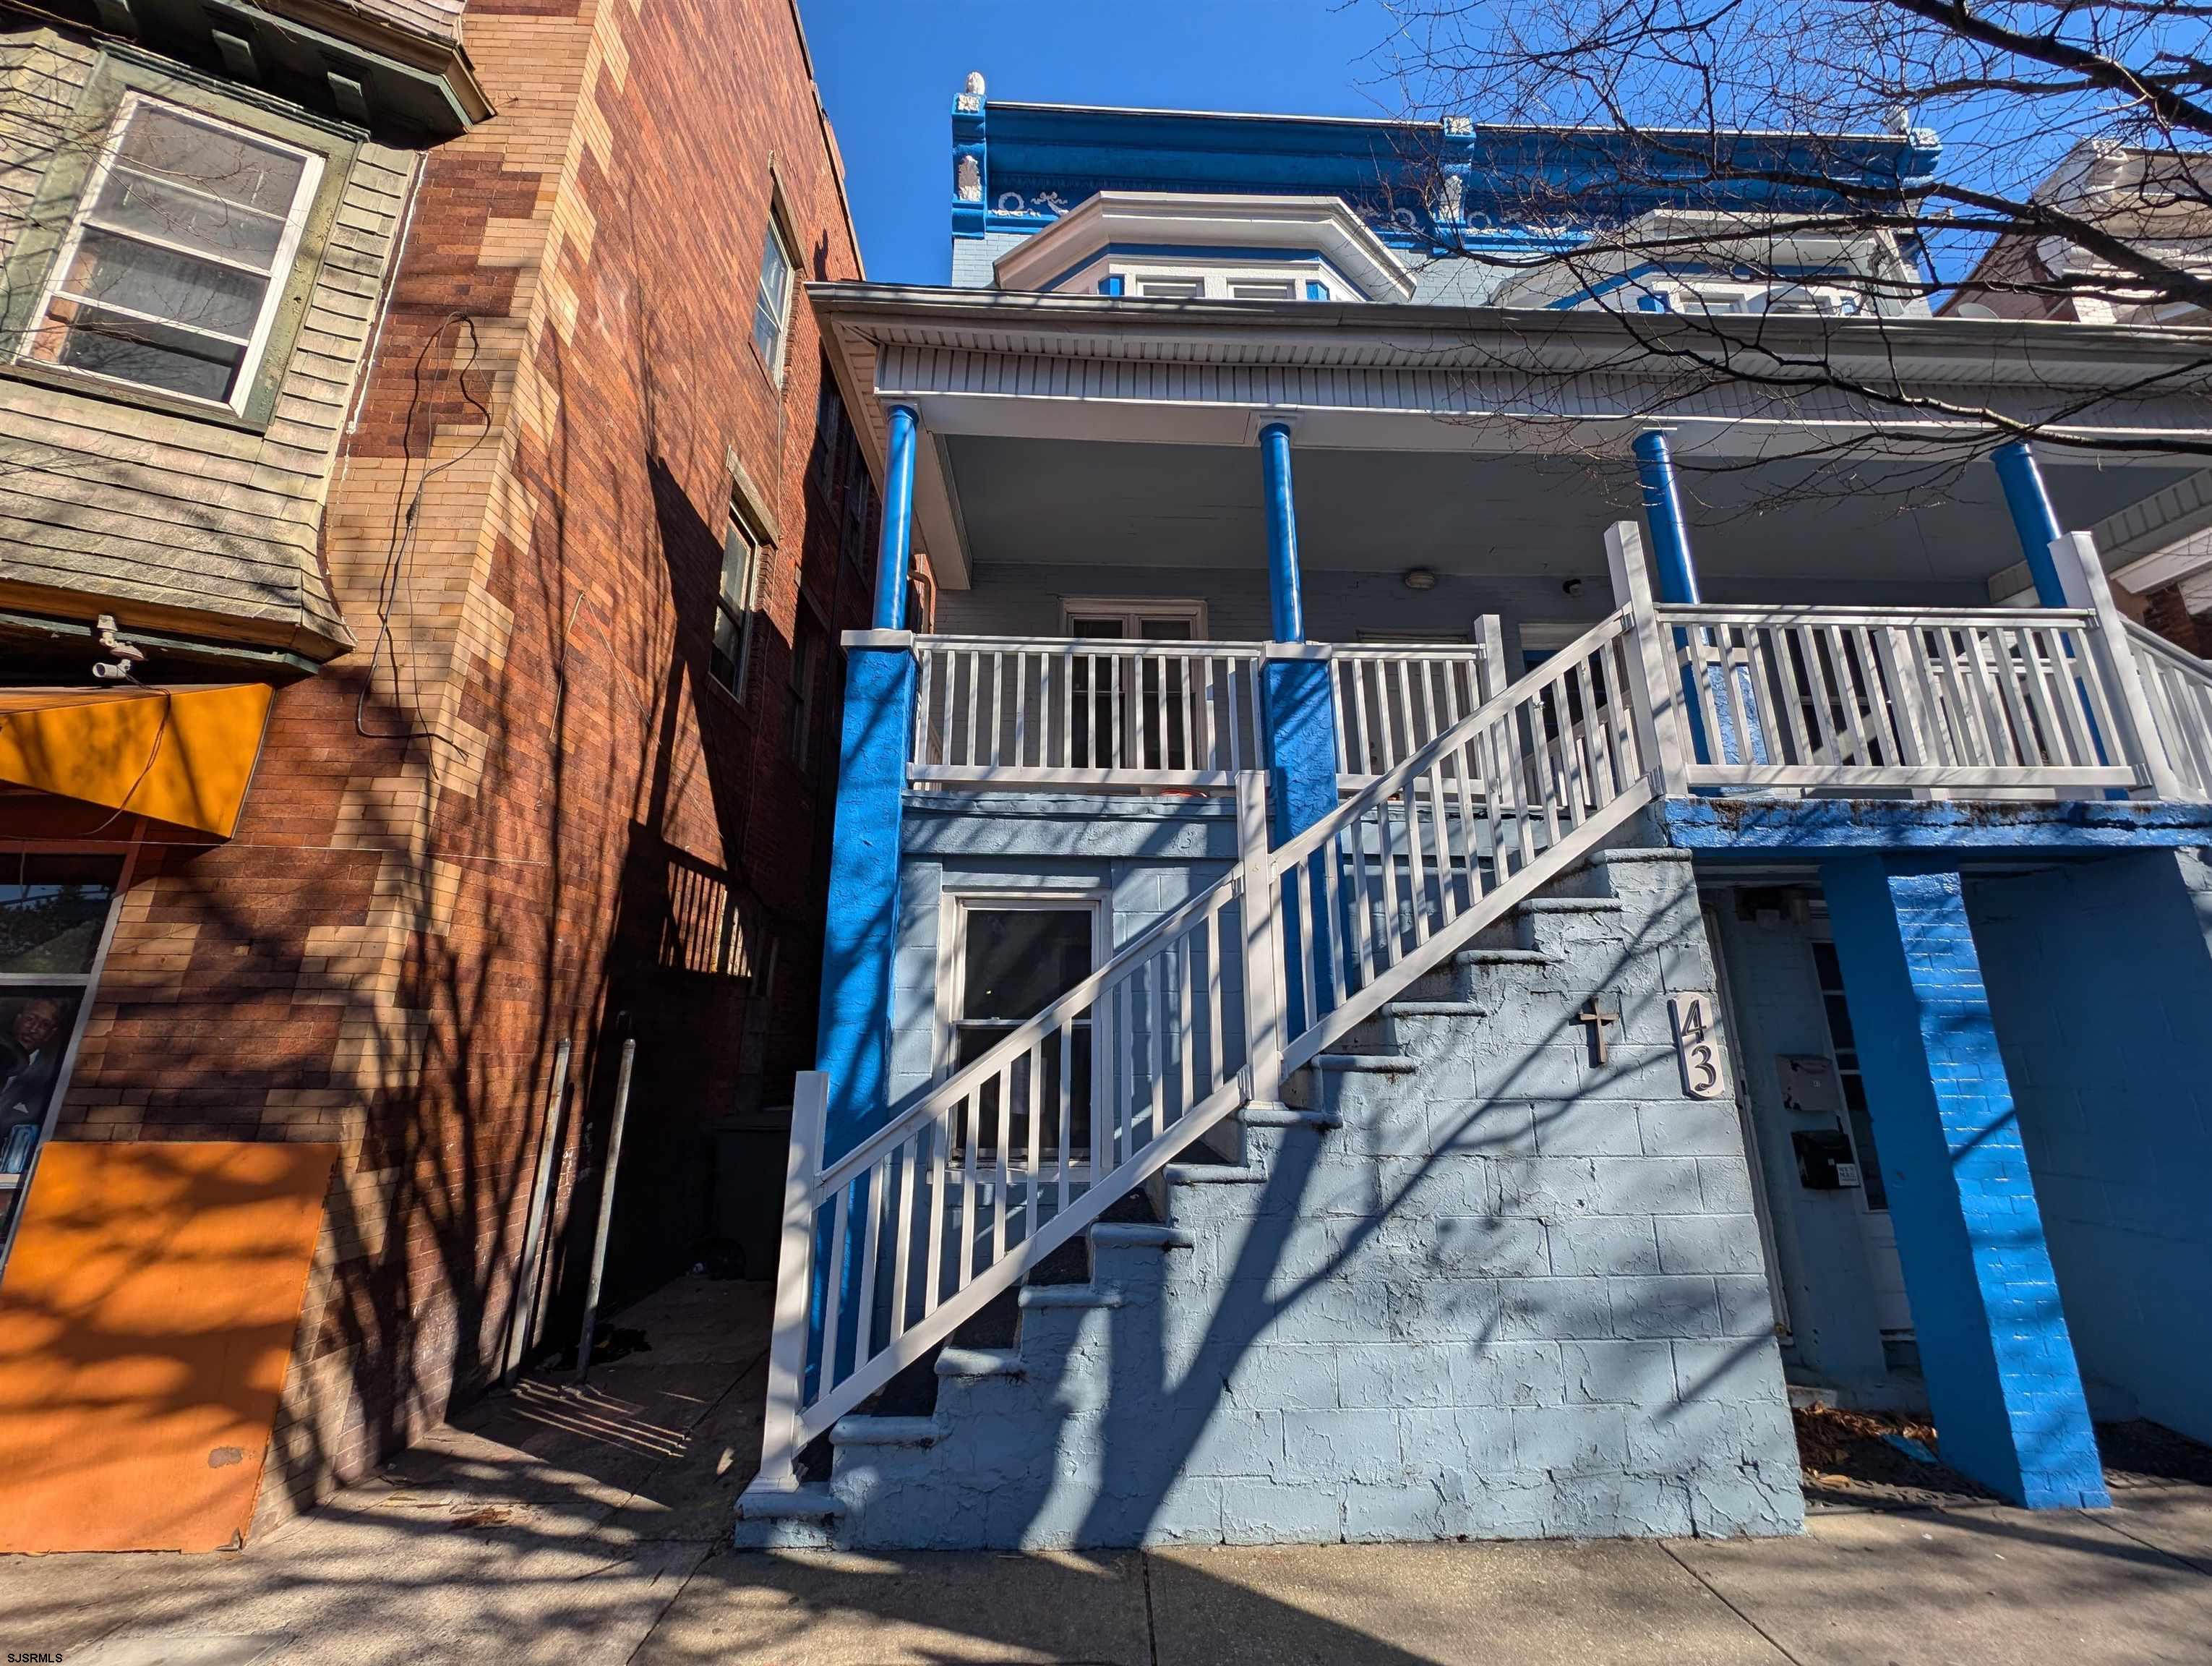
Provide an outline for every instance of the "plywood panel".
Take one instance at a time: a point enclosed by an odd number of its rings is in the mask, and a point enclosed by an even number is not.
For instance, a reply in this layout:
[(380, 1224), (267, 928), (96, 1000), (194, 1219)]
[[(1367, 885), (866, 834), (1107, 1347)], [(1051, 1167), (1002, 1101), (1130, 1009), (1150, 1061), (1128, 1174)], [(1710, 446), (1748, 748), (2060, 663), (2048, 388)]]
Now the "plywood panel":
[(331, 1145), (217, 1142), (56, 1142), (42, 1152), (0, 1294), (0, 1552), (222, 1548), (248, 1527), (337, 1147)]

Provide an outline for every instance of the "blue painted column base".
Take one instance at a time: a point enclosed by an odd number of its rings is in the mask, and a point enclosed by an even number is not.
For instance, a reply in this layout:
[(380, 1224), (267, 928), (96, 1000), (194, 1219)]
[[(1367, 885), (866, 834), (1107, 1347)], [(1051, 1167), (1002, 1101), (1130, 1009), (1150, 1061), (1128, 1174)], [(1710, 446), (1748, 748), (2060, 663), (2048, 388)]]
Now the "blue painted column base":
[(1334, 688), (1327, 646), (1270, 641), (1262, 671), (1262, 700), (1266, 734), (1271, 842), (1279, 847), (1334, 811), (1338, 802)]
[[(1267, 787), (1270, 844), (1278, 848), (1332, 813), (1339, 803), (1332, 669), (1327, 646), (1279, 641), (1267, 644), (1261, 689), (1267, 753)], [(1316, 853), (1308, 862), (1304, 877), (1285, 875), (1285, 888), (1302, 887), (1309, 907), (1285, 912), (1285, 1020), (1293, 1035), (1319, 1015), (1311, 1010), (1311, 991), (1334, 987), (1324, 963), (1346, 922), (1313, 933), (1313, 941), (1304, 941), (1299, 928), (1302, 919), (1316, 918), (1326, 892), (1319, 882), (1326, 853)]]
[(2107, 1505), (2100, 1460), (1957, 872), (1894, 872), (1872, 856), (1832, 860), (1820, 870), (1942, 1461), (2015, 1503), (2036, 1509)]
[(830, 873), (817, 1031), (817, 1067), (830, 1076), (824, 1161), (835, 1161), (881, 1125), (887, 1111), (894, 948), (896, 935), (902, 805), (917, 682), (910, 633), (875, 630), (847, 633), (848, 663), (838, 784)]

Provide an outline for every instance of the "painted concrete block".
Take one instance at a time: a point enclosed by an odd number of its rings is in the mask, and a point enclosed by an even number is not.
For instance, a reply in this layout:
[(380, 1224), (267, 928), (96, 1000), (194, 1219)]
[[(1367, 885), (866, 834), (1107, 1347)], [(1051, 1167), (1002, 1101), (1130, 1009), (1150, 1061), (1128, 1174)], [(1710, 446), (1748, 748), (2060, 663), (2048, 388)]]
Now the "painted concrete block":
[(1670, 1339), (1680, 1337), (1714, 1337), (1723, 1334), (1722, 1309), (1711, 1276), (1620, 1276), (1607, 1280), (1613, 1329), (1623, 1338)]
[(1618, 1156), (1643, 1154), (1646, 1149), (1635, 1110), (1613, 1103), (1582, 1097), (1547, 1103), (1533, 1120), (1537, 1149), (1547, 1157)]
[(1676, 1398), (1682, 1400), (1759, 1401), (1784, 1399), (1786, 1385), (1774, 1352), (1763, 1337), (1737, 1338), (1711, 1341), (1677, 1339), (1669, 1343), (1674, 1360)]
[(1662, 1405), (1674, 1399), (1676, 1383), (1672, 1345), (1667, 1341), (1587, 1340), (1561, 1343), (1560, 1353), (1568, 1400), (1573, 1403)]
[(1515, 1409), (1510, 1413), (1516, 1466), (1523, 1470), (1540, 1470), (1554, 1475), (1617, 1473), (1625, 1467), (1628, 1455), (1626, 1416), (1621, 1408), (1610, 1406), (1568, 1405)]
[(1504, 1340), (1559, 1341), (1568, 1339), (1607, 1338), (1616, 1334), (1618, 1325), (1607, 1279), (1597, 1277), (1558, 1276), (1514, 1280), (1499, 1287), (1500, 1310), (1493, 1335)]
[(1523, 1342), (1489, 1340), (1476, 1345), (1461, 1345), (1448, 1350), (1453, 1404), (1464, 1407), (1531, 1408), (1563, 1403), (1565, 1395), (1561, 1343), (1551, 1341)]
[(1337, 1489), (1252, 1481), (1229, 1481), (1221, 1483), (1220, 1541), (1229, 1544), (1324, 1543), (1338, 1541), (1341, 1533), (1342, 1505)]
[(1282, 1413), (1281, 1426), (1285, 1457), (1276, 1472), (1277, 1478), (1293, 1481), (1325, 1482), (1393, 1477), (1400, 1470), (1400, 1444), (1395, 1420), (1358, 1409), (1293, 1409)]
[(1641, 1215), (1581, 1217), (1559, 1221), (1549, 1228), (1552, 1269), (1555, 1274), (1601, 1276), (1607, 1274), (1660, 1273), (1662, 1269), (1652, 1218)]
[[(1516, 1461), (1515, 1412), (1506, 1408), (1459, 1407), (1446, 1408), (1407, 1408), (1396, 1412), (1397, 1441), (1396, 1467), (1411, 1477), (1440, 1472), (1482, 1476), (1510, 1468)], [(1387, 1471), (1379, 1468), (1358, 1477), (1371, 1481), (1387, 1479)]]
[(1747, 1214), (1660, 1217), (1653, 1221), (1662, 1270), (1671, 1274), (1710, 1273), (1759, 1274), (1763, 1268), (1763, 1256), (1755, 1219)]

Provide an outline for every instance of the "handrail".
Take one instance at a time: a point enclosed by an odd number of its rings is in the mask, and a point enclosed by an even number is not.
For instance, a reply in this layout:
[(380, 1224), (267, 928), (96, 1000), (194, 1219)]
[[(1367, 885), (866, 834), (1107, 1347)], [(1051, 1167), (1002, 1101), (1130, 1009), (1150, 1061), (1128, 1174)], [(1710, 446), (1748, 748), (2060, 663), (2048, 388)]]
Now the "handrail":
[(1386, 774), (1377, 776), (1342, 800), (1336, 815), (1314, 825), (1276, 850), (1271, 864), (1278, 873), (1297, 864), (1326, 842), (1338, 823), (1364, 814), (1428, 771), (1453, 751), (1464, 746), (1482, 727), (1497, 722), (1508, 712), (1523, 702), (1533, 690), (1553, 684), (1571, 670), (1571, 663), (1597, 648), (1601, 642), (1626, 627), (1628, 616), (1626, 609), (1613, 612), (1522, 678), (1511, 684)]
[(2003, 608), (1842, 607), (1796, 604), (1777, 605), (1717, 605), (1697, 604), (1658, 604), (1654, 611), (1660, 622), (1669, 624), (1844, 624), (1918, 625), (1929, 628), (2022, 625), (2091, 623), (2095, 617), (2093, 610), (2079, 608)]
[(1228, 879), (1201, 891), (1138, 933), (1079, 983), (942, 1082), (935, 1084), (906, 1111), (822, 1170), (816, 1187), (825, 1193), (848, 1180), (951, 1104), (1002, 1070), (1060, 1023), (1091, 1005), (1099, 993), (1127, 968), (1219, 906), (1213, 895)]
[(2212, 684), (2212, 662), (2194, 654), (2138, 622), (2128, 620), (2125, 629), (2132, 644), (2148, 650), (2181, 672), (2199, 680)]

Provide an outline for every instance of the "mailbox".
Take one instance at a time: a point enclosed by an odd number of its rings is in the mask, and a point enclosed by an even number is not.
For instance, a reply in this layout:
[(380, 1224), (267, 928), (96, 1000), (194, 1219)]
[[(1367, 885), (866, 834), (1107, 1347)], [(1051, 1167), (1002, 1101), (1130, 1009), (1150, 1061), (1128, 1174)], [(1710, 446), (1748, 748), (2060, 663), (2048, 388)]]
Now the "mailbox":
[(1801, 1186), (1808, 1190), (1826, 1191), (1855, 1188), (1860, 1184), (1859, 1171), (1849, 1140), (1840, 1128), (1793, 1131), (1791, 1137), (1797, 1163)]

